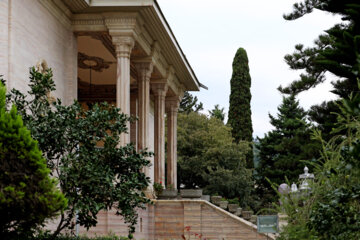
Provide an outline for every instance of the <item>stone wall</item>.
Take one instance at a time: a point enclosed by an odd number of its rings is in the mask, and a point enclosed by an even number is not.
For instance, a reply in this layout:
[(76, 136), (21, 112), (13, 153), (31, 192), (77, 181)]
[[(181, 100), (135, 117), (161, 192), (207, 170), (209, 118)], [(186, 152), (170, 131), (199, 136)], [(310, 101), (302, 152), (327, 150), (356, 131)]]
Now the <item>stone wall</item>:
[[(154, 205), (149, 205), (146, 210), (139, 210), (139, 216), (138, 223), (136, 227), (135, 239), (158, 240), (168, 240), (183, 239), (182, 234), (188, 239), (196, 239), (201, 235), (201, 239), (214, 240), (265, 240), (267, 236), (257, 233), (257, 229), (255, 225), (241, 218), (237, 217), (206, 201), (200, 200), (155, 200)], [(114, 211), (108, 213), (104, 212), (98, 215), (99, 222), (97, 227), (93, 228), (88, 231), (81, 229), (80, 234), (84, 234), (92, 236), (97, 235), (104, 235), (115, 234), (118, 236), (127, 236), (127, 227), (124, 223), (121, 217), (115, 215)], [(272, 235), (268, 239), (275, 239)]]
[(40, 59), (44, 59), (53, 70), (54, 78), (57, 88), (54, 96), (60, 98), (66, 103), (70, 103), (76, 97), (77, 91), (76, 77), (77, 75), (77, 47), (76, 38), (73, 33), (70, 25), (68, 26), (59, 20), (59, 16), (56, 16), (56, 12), (60, 10), (51, 1), (35, 0), (0, 0), (0, 72), (8, 82), (8, 86), (16, 88), (24, 92), (28, 90), (27, 86), (29, 81), (29, 67), (34, 66)]
[[(96, 236), (104, 236), (116, 234), (114, 235), (119, 236), (128, 236), (128, 225), (124, 222), (122, 217), (116, 215), (116, 210), (112, 210), (108, 212), (102, 211), (97, 215), (98, 221), (97, 226), (88, 230), (82, 227), (80, 227), (79, 235)], [(154, 205), (150, 205), (145, 209), (139, 209), (138, 212), (139, 216), (137, 225), (136, 226), (136, 232), (134, 235), (135, 239), (154, 239)]]

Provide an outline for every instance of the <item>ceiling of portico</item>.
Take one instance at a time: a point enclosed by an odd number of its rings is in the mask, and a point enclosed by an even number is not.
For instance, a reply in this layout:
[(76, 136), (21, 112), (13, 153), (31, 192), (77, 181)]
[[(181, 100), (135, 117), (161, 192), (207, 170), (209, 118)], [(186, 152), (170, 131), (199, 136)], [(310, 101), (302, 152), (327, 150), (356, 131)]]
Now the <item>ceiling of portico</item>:
[[(100, 40), (92, 38), (91, 36), (78, 36), (78, 53), (83, 54), (90, 57), (103, 59), (103, 61), (108, 63), (107, 68), (101, 68), (98, 70), (86, 68), (82, 68), (80, 62), (78, 69), (78, 78), (83, 82), (90, 83), (90, 73), (91, 75), (91, 83), (95, 85), (114, 85), (116, 81), (116, 59), (110, 51), (104, 46)], [(91, 65), (92, 60), (88, 59), (85, 63)]]
[[(86, 86), (90, 86), (90, 78), (91, 80), (91, 85), (97, 85), (98, 87), (106, 85), (111, 85), (115, 87), (116, 83), (117, 63), (115, 49), (112, 43), (111, 38), (106, 32), (94, 32), (90, 33), (82, 32), (77, 34), (78, 54), (78, 70), (79, 88), (86, 88)], [(145, 57), (145, 52), (136, 42), (131, 54), (131, 59), (140, 59)], [(133, 62), (131, 62), (131, 88), (137, 88), (136, 80), (137, 78), (137, 72)], [(158, 69), (155, 66), (150, 80), (154, 80), (163, 79)]]

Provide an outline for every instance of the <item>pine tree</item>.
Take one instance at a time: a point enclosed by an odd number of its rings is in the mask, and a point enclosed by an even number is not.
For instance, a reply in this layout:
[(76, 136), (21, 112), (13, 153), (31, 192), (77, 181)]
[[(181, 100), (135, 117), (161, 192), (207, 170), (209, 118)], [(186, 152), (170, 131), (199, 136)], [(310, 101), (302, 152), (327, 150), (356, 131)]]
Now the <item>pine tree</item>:
[(311, 160), (317, 157), (317, 152), (319, 148), (315, 142), (311, 138), (311, 131), (310, 126), (306, 121), (306, 112), (300, 107), (298, 102), (293, 95), (283, 98), (283, 102), (278, 108), (277, 118), (269, 114), (270, 122), (274, 127), (275, 129), (269, 132), (262, 138), (258, 138), (259, 143), (258, 145), (260, 161), (257, 169), (259, 184), (260, 188), (264, 195), (268, 193), (274, 196), (274, 194), (266, 178), (267, 178), (272, 182), (278, 184), (284, 183), (287, 179), (291, 182), (297, 182), (299, 176), (302, 172), (305, 164), (302, 160)]
[(46, 165), (46, 161), (42, 156), (36, 141), (32, 139), (30, 132), (23, 124), (21, 117), (17, 113), (17, 108), (13, 105), (9, 113), (5, 110), (5, 100), (6, 88), (0, 82), (0, 190), (0, 235), (6, 239), (28, 236), (35, 228), (43, 223), (46, 218), (54, 217), (58, 213), (66, 207), (66, 200), (63, 195), (56, 187), (57, 182), (49, 177), (50, 171)]
[(185, 92), (183, 97), (180, 103), (179, 112), (188, 114), (191, 112), (198, 112), (202, 110), (203, 110), (203, 105), (200, 101), (198, 104), (198, 99), (195, 95), (195, 97), (188, 92)]
[(214, 109), (210, 111), (208, 111), (210, 116), (210, 117), (214, 117), (222, 121), (223, 122), (225, 118), (224, 108), (220, 108), (219, 104), (216, 104), (214, 107)]
[[(236, 143), (239, 143), (241, 141), (245, 141), (252, 142), (252, 134), (253, 132), (251, 116), (251, 105), (250, 107), (251, 95), (250, 89), (251, 85), (251, 79), (249, 71), (248, 58), (245, 49), (239, 48), (234, 58), (232, 68), (233, 66), (233, 71), (231, 81), (231, 86), (230, 103), (229, 110), (228, 123), (232, 128), (232, 135)], [(247, 156), (247, 167), (253, 167), (253, 154), (251, 149)]]
[[(360, 48), (360, 4), (358, 0), (319, 0), (315, 1), (311, 0), (307, 0), (294, 4), (294, 12), (283, 17), (288, 20), (295, 20), (311, 12), (315, 9), (342, 16), (343, 22), (334, 26), (326, 31), (326, 34), (320, 35), (315, 42), (315, 46), (306, 48), (301, 44), (296, 45), (294, 54), (285, 55), (285, 60), (291, 69), (305, 71), (300, 75), (300, 79), (293, 81), (288, 87), (278, 87), (281, 92), (287, 94), (298, 94), (326, 81), (326, 77), (325, 73), (330, 72), (337, 78), (332, 83), (334, 88), (332, 92), (342, 98), (347, 99), (352, 92), (358, 91), (357, 84), (360, 63), (357, 58), (358, 55), (356, 51)], [(310, 112), (311, 120), (317, 123), (322, 129), (327, 131), (333, 129), (336, 117), (332, 116), (332, 112), (339, 112), (335, 105), (339, 104), (339, 101), (331, 101), (313, 107)], [(328, 140), (332, 136), (329, 132), (325, 132), (324, 138)]]

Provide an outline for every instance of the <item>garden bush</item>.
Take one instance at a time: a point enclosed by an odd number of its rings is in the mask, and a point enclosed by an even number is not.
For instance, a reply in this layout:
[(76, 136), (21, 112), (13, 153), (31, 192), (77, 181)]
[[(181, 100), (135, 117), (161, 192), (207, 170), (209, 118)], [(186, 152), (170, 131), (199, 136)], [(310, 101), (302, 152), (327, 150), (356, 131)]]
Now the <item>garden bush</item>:
[(0, 82), (0, 190), (0, 231), (1, 239), (15, 239), (30, 235), (38, 227), (48, 218), (54, 217), (66, 207), (67, 201), (64, 196), (56, 187), (57, 182), (52, 178), (50, 178), (50, 169), (47, 168), (46, 161), (42, 156), (37, 143), (31, 136), (30, 131), (23, 125), (23, 121), (21, 117), (17, 112), (17, 108), (13, 105), (10, 111), (7, 111), (5, 101), (6, 89), (4, 85)]

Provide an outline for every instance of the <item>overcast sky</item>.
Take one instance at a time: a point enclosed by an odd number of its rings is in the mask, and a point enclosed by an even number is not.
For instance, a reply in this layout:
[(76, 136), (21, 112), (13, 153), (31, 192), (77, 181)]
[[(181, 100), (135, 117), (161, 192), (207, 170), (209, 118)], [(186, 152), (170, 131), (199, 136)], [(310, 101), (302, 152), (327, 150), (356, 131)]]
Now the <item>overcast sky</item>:
[[(277, 111), (277, 107), (281, 102), (282, 96), (276, 89), (280, 84), (285, 86), (293, 80), (298, 78), (299, 72), (291, 71), (283, 60), (285, 55), (293, 52), (295, 44), (302, 43), (306, 46), (312, 46), (314, 39), (325, 30), (340, 21), (338, 17), (318, 11), (295, 21), (285, 21), (281, 15), (291, 12), (294, 1), (289, 0), (165, 0), (157, 0), (182, 49), (201, 83), (208, 86), (209, 90), (201, 89), (199, 93), (194, 93), (204, 105), (206, 112), (218, 104), (228, 112), (229, 104), (230, 82), (232, 71), (232, 63), (234, 55), (239, 47), (245, 48), (248, 54), (252, 84), (251, 90), (252, 96), (251, 106), (254, 137), (261, 137), (272, 128), (269, 120), (268, 113), (275, 115)], [(321, 84), (320, 86), (299, 96), (301, 106), (307, 109), (312, 105), (335, 97), (328, 91), (332, 88), (330, 84)]]

